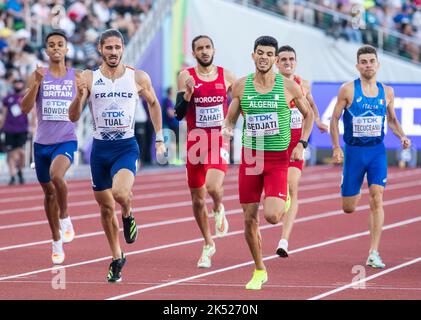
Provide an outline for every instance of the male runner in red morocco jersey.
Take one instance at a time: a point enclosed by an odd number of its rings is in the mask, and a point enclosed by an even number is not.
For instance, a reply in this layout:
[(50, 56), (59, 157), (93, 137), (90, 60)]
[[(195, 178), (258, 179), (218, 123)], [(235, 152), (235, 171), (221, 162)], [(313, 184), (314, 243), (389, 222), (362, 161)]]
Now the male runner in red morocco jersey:
[(227, 94), (235, 80), (234, 75), (226, 69), (214, 65), (213, 60), (215, 52), (213, 41), (209, 36), (199, 35), (192, 40), (193, 57), (197, 60), (197, 65), (181, 72), (178, 79), (178, 92), (176, 104), (176, 118), (180, 120), (186, 117), (188, 133), (187, 138), (187, 159), (186, 163), (187, 179), (191, 194), (194, 215), (205, 241), (201, 256), (196, 264), (200, 268), (211, 268), (211, 258), (217, 251), (210, 230), (206, 205), (206, 190), (213, 200), (213, 209), (211, 214), (215, 217), (216, 237), (222, 237), (228, 232), (228, 222), (225, 216), (225, 210), (222, 203), (223, 189), (223, 182), (229, 160), (229, 142), (224, 143), (220, 131), (228, 109)]
[[(298, 187), (304, 164), (304, 159), (296, 161), (292, 160), (289, 162), (288, 175), (288, 182), (289, 192), (291, 199), (291, 203), (290, 208), (284, 218), (282, 229), (282, 235), (278, 245), (276, 253), (281, 257), (288, 257), (288, 242), (297, 213), (298, 209)], [(318, 110), (311, 93), (310, 83), (295, 74), (296, 66), (296, 51), (291, 47), (287, 45), (279, 48), (278, 53), (278, 61), (277, 66), (279, 71), (283, 76), (296, 82), (302, 89), (304, 95), (315, 116), (315, 124), (322, 133), (328, 131), (328, 126), (322, 123), (319, 116)], [(288, 150), (290, 155), (299, 142), (306, 148), (309, 142), (301, 140), (302, 130), (302, 116), (295, 104), (293, 99), (290, 104), (291, 110), (291, 141)]]

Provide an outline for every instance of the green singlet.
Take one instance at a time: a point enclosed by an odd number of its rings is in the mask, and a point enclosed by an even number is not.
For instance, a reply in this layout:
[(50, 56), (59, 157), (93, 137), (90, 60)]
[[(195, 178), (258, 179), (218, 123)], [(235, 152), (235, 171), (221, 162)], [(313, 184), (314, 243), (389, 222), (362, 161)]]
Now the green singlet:
[(253, 85), (254, 74), (250, 74), (246, 81), (243, 97), (241, 101), (241, 106), (244, 118), (243, 133), (243, 147), (256, 150), (273, 151), (283, 151), (288, 149), (291, 137), (290, 126), (291, 111), (285, 99), (284, 88), (284, 83), (282, 75), (276, 74), (275, 84), (271, 92), (264, 94), (258, 93)]

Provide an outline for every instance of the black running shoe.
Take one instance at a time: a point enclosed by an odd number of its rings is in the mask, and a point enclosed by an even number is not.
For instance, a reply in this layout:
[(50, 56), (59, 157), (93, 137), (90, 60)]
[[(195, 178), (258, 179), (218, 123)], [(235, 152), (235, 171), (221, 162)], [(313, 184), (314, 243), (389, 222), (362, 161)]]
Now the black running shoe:
[(17, 173), (18, 178), (19, 182), (20, 185), (21, 183), (21, 185), (25, 183), (25, 182), (22, 171), (20, 169)]
[(10, 178), (8, 185), (10, 186), (15, 184), (15, 177), (14, 176)]
[(131, 212), (129, 216), (129, 217), (126, 218), (122, 217), (124, 234), (125, 240), (128, 244), (134, 243), (136, 241), (138, 234), (138, 232), (135, 220)]
[(110, 263), (107, 279), (109, 283), (113, 283), (120, 282), (122, 279), (122, 275), (121, 273), (122, 269), (125, 264), (126, 260), (124, 253), (122, 251), (122, 257), (119, 259), (113, 259), (111, 265)]

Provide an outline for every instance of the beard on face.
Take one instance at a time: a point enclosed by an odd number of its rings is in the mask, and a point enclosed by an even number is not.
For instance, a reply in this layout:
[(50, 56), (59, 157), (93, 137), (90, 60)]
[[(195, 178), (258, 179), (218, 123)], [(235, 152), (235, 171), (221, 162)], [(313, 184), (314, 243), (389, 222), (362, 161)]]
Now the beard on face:
[(261, 69), (259, 67), (257, 63), (256, 62), (256, 67), (257, 71), (261, 72), (261, 73), (265, 74), (272, 70), (273, 64), (270, 66), (269, 66), (267, 70)]
[(108, 58), (117, 58), (117, 63), (115, 64), (111, 64), (109, 63), (104, 55), (101, 55), (103, 60), (107, 65), (107, 66), (111, 68), (115, 68), (120, 64), (121, 58), (119, 60), (118, 56), (111, 56)]
[(24, 91), (24, 87), (14, 87), (14, 90), (15, 94), (19, 94), (23, 92)]
[(208, 61), (210, 62), (205, 62), (200, 59), (201, 58), (196, 58), (197, 62), (203, 67), (208, 67), (213, 64), (213, 62), (214, 56), (212, 56), (210, 60)]

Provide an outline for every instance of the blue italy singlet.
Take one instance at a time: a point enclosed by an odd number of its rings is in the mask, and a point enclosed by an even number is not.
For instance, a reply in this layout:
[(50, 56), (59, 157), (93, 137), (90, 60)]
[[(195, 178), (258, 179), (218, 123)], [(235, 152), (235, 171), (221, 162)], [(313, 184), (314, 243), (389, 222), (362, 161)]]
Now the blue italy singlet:
[(353, 101), (350, 107), (345, 109), (343, 118), (344, 124), (344, 140), (347, 145), (356, 146), (373, 146), (383, 141), (384, 137), (384, 124), (386, 113), (386, 101), (384, 89), (381, 83), (377, 82), (377, 86), (379, 91), (377, 97), (368, 97), (363, 94), (360, 79), (356, 79), (354, 82), (354, 96)]

